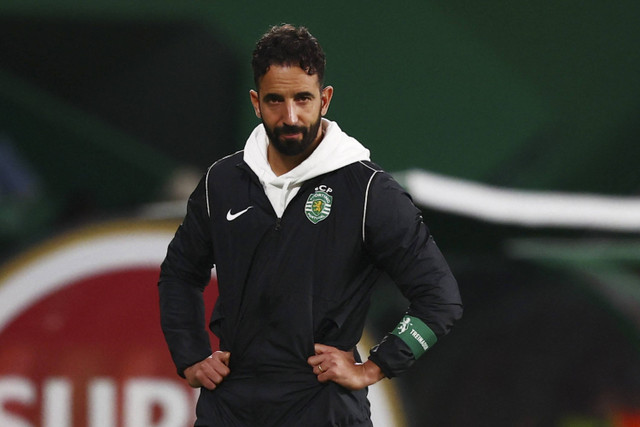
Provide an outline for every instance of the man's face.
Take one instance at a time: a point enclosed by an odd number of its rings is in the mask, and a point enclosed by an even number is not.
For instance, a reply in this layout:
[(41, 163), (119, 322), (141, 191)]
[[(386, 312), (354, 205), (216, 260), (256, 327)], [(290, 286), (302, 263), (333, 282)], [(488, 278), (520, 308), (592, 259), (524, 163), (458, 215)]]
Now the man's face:
[(293, 156), (301, 154), (310, 149), (321, 138), (321, 117), (327, 112), (332, 93), (331, 87), (320, 90), (318, 79), (316, 75), (308, 75), (298, 66), (283, 66), (273, 65), (261, 79), (258, 93), (251, 90), (251, 99), (257, 116), (262, 119), (271, 144), (280, 153), (287, 156)]

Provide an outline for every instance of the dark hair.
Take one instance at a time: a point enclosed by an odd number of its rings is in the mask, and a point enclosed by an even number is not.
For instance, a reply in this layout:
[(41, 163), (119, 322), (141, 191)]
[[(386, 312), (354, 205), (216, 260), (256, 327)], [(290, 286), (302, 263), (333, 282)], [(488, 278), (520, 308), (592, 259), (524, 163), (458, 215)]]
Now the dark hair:
[(287, 65), (292, 66), (297, 65), (309, 75), (317, 75), (320, 86), (322, 87), (326, 60), (325, 55), (316, 38), (312, 36), (305, 27), (298, 27), (288, 24), (283, 24), (279, 26), (273, 26), (257, 43), (252, 56), (252, 64), (255, 86), (259, 88), (259, 80), (268, 72), (270, 65)]

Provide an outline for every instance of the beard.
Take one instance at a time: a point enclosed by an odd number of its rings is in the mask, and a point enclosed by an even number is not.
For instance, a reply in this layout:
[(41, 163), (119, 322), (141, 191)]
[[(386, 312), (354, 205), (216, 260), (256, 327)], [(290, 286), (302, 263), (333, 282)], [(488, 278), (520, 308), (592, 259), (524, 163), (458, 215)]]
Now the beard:
[[(271, 128), (263, 122), (266, 132), (270, 142), (277, 151), (282, 154), (288, 156), (295, 156), (304, 153), (314, 142), (317, 137), (319, 129), (321, 125), (321, 115), (319, 115), (316, 121), (308, 127), (283, 125), (279, 127)], [(297, 140), (282, 138), (283, 135), (290, 135), (298, 133), (302, 135), (302, 140)]]

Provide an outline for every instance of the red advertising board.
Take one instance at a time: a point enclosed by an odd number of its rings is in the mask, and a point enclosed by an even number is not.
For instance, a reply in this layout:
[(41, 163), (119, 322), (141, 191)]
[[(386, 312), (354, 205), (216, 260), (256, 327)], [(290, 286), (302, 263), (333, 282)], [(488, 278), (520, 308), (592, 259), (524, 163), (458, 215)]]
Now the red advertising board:
[[(0, 271), (0, 427), (71, 427), (76, 426), (99, 427), (185, 427), (193, 424), (197, 390), (191, 389), (176, 373), (164, 341), (159, 323), (157, 284), (159, 268), (177, 223), (123, 223), (119, 222), (82, 229), (47, 242), (15, 259)], [(402, 425), (390, 385), (380, 384), (371, 388), (370, 396), (378, 426)], [(216, 299), (215, 275), (204, 293), (208, 313)], [(211, 335), (213, 348), (217, 347), (216, 337)]]

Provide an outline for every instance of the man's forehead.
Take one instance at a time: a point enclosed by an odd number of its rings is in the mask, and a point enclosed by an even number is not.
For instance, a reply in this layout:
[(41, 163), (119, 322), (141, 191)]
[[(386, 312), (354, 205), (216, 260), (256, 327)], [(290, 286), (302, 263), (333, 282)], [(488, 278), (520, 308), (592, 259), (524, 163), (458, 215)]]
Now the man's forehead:
[(320, 85), (317, 74), (309, 75), (303, 69), (298, 66), (278, 65), (272, 65), (262, 77), (259, 82), (261, 92), (267, 91), (269, 92), (273, 91), (300, 92), (316, 92), (320, 90)]

